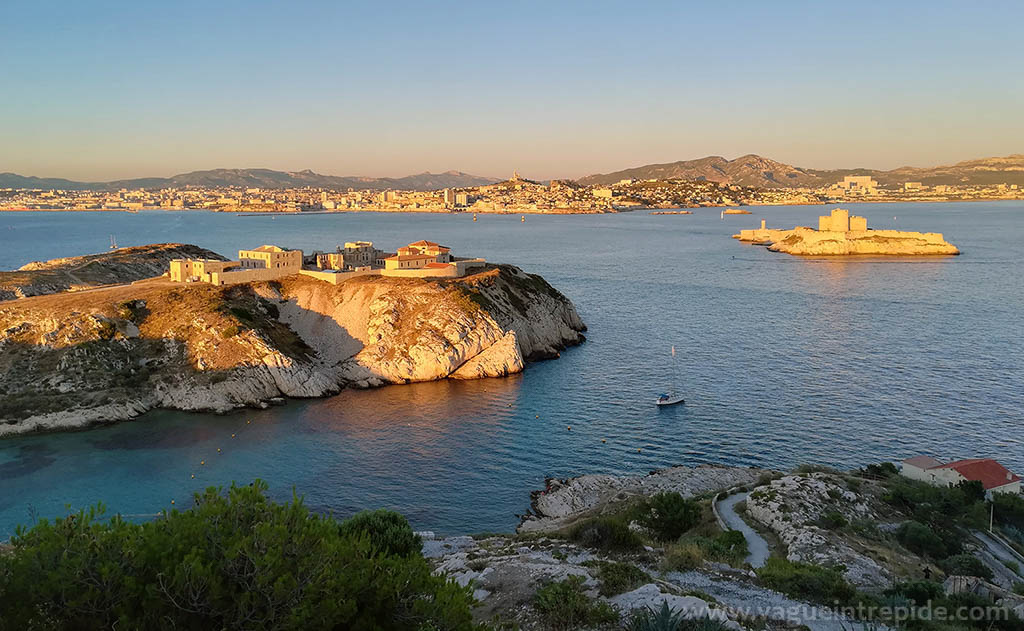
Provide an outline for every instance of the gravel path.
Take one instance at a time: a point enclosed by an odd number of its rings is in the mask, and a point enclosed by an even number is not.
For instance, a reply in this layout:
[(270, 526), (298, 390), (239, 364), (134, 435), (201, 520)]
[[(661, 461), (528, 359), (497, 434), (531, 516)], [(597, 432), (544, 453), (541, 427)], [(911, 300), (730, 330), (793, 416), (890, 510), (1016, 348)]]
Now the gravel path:
[(719, 513), (729, 528), (742, 532), (747, 542), (749, 553), (745, 561), (755, 568), (763, 567), (770, 554), (770, 548), (768, 542), (742, 519), (735, 511), (735, 504), (746, 499), (749, 493), (745, 492), (728, 496), (718, 502), (717, 506)]

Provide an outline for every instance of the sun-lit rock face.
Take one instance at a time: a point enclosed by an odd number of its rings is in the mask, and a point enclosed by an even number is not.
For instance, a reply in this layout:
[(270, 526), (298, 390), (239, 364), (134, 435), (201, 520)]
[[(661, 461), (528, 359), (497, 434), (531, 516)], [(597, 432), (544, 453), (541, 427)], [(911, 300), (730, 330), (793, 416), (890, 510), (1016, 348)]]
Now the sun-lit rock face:
[(510, 266), (493, 266), (460, 280), (436, 281), (374, 277), (356, 278), (336, 285), (298, 276), (271, 283), (217, 287), (206, 285), (120, 289), (116, 292), (65, 294), (4, 303), (0, 310), (0, 369), (7, 375), (0, 417), (0, 434), (79, 427), (98, 422), (128, 419), (156, 407), (190, 410), (226, 411), (243, 406), (265, 407), (276, 397), (319, 397), (347, 387), (366, 387), (450, 378), (466, 379), (503, 376), (522, 371), (529, 360), (557, 357), (566, 346), (582, 343), (585, 327), (571, 302), (541, 278)]

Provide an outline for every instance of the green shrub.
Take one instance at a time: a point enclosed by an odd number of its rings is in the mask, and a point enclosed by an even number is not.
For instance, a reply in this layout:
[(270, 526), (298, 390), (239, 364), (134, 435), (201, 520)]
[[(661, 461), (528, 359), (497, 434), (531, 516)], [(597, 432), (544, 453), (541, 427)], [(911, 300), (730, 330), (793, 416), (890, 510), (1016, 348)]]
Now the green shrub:
[(941, 597), (944, 592), (942, 585), (934, 582), (922, 580), (916, 580), (896, 584), (884, 591), (884, 595), (891, 596), (899, 595), (920, 606), (922, 606), (929, 601), (935, 600)]
[(247, 309), (240, 307), (231, 307), (229, 310), (234, 316), (242, 320), (251, 322), (253, 320), (253, 316), (251, 312)]
[(339, 527), (340, 533), (345, 536), (365, 533), (374, 549), (384, 555), (407, 556), (420, 554), (422, 549), (422, 542), (420, 537), (414, 533), (407, 520), (404, 516), (396, 512), (383, 509), (372, 511), (363, 511), (342, 522)]
[(991, 569), (987, 566), (978, 558), (970, 554), (957, 554), (939, 562), (939, 565), (947, 575), (974, 576), (988, 580), (992, 579), (994, 575)]
[(281, 505), (265, 498), (267, 486), (258, 480), (252, 485), (230, 487), (226, 494), (213, 487), (196, 496), (189, 510), (165, 512), (151, 522), (132, 524), (117, 517), (103, 522), (101, 506), (52, 521), (42, 520), (29, 530), (19, 528), (8, 554), (0, 554), (0, 627), (7, 629), (266, 629), (473, 629), (470, 591), (435, 574), (422, 555), (387, 556), (377, 553), (365, 533), (343, 535), (334, 519), (311, 513), (298, 497)]
[(677, 492), (663, 492), (650, 497), (643, 504), (641, 516), (639, 522), (652, 531), (657, 538), (663, 541), (673, 541), (699, 523), (701, 512), (700, 506), (696, 501), (687, 499)]
[(889, 478), (898, 474), (899, 472), (898, 468), (891, 462), (884, 462), (879, 464), (869, 464), (863, 469), (863, 473), (871, 477), (882, 478)]
[[(720, 533), (714, 537), (685, 536), (680, 538), (675, 547), (691, 558), (698, 559), (695, 567), (705, 560), (720, 562), (735, 566), (741, 565), (749, 553), (746, 540), (740, 531), (731, 530)], [(696, 547), (699, 551), (699, 558), (690, 551), (690, 546)], [(690, 569), (681, 567), (675, 569)], [(685, 556), (681, 560), (685, 562)]]
[(611, 551), (632, 552), (642, 548), (643, 543), (639, 536), (628, 527), (622, 520), (609, 517), (599, 517), (586, 520), (575, 526), (569, 533), (569, 538), (576, 543), (585, 547)]
[(1003, 565), (1012, 572), (1019, 575), (1020, 573), (1020, 565), (1018, 562), (1010, 560), (1004, 560)]
[(698, 568), (702, 566), (705, 559), (705, 553), (701, 546), (692, 541), (682, 541), (682, 542), (666, 546), (664, 555), (661, 565), (663, 570), (670, 571), (686, 571)]
[(1013, 586), (1012, 591), (1016, 594), (1024, 596), (1024, 582), (1016, 582)]
[(597, 577), (600, 582), (599, 592), (602, 596), (611, 597), (635, 589), (651, 580), (648, 574), (634, 565), (627, 563), (604, 561), (588, 561), (583, 565), (596, 568)]
[(696, 619), (684, 619), (685, 612), (678, 612), (670, 608), (664, 600), (660, 609), (656, 610), (648, 608), (635, 612), (629, 622), (627, 629), (631, 631), (725, 631), (729, 628), (722, 623), (708, 618)]
[(586, 595), (583, 585), (585, 579), (581, 576), (571, 576), (562, 581), (549, 583), (538, 589), (534, 597), (534, 606), (544, 617), (549, 624), (556, 629), (576, 629), (581, 627), (616, 622), (619, 618), (619, 613), (605, 601), (593, 601)]
[(1024, 497), (1018, 494), (1006, 493), (993, 493), (993, 512), (995, 520), (1002, 525), (1009, 526), (1016, 529), (1024, 530)]
[(895, 533), (897, 540), (905, 547), (912, 552), (938, 559), (947, 555), (947, 549), (945, 543), (932, 529), (916, 521), (911, 521), (902, 522)]
[(848, 524), (847, 519), (839, 511), (834, 510), (823, 513), (816, 522), (819, 527), (829, 530), (836, 530), (845, 526)]
[(908, 479), (902, 476), (895, 476), (885, 480), (887, 490), (883, 497), (885, 501), (898, 508), (912, 514), (914, 520), (937, 529), (949, 530), (953, 526), (965, 526), (979, 528), (987, 526), (988, 512), (985, 502), (979, 501), (975, 486), (951, 487), (933, 486), (923, 482)]
[(835, 602), (842, 604), (851, 602), (856, 597), (856, 590), (849, 584), (838, 570), (776, 558), (769, 558), (763, 567), (757, 570), (757, 575), (766, 586), (793, 597), (819, 603), (831, 604)]
[(222, 329), (220, 334), (222, 339), (228, 339), (237, 335), (242, 331), (238, 326), (234, 325), (230, 325)]

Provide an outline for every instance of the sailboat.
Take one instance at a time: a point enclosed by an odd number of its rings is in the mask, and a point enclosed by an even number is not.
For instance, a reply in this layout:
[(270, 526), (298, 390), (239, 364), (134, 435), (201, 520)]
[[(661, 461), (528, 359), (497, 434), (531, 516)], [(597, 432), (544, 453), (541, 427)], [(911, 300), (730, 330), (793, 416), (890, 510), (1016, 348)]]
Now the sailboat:
[[(662, 393), (656, 401), (656, 405), (661, 406), (670, 406), (686, 402), (681, 395), (678, 395), (671, 391), (667, 393)], [(676, 354), (675, 347), (672, 345), (671, 350), (675, 375), (675, 379), (677, 383), (680, 381), (678, 377), (678, 367), (676, 363)]]
[(113, 250), (118, 249), (118, 248), (115, 237), (111, 233), (110, 238), (110, 244), (109, 249)]

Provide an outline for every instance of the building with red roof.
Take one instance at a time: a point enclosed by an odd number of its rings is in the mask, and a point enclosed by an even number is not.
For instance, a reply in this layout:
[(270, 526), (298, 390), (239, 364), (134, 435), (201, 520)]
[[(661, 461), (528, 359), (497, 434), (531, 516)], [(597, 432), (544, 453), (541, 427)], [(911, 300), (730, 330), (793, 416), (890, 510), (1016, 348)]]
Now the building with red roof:
[(944, 464), (929, 456), (919, 456), (901, 461), (901, 474), (907, 477), (937, 485), (955, 485), (965, 481), (979, 481), (988, 494), (999, 492), (1020, 493), (1022, 478), (1011, 472), (995, 460), (990, 458), (966, 459)]

